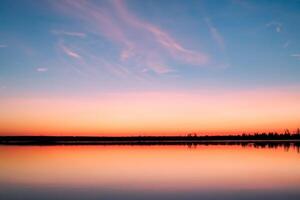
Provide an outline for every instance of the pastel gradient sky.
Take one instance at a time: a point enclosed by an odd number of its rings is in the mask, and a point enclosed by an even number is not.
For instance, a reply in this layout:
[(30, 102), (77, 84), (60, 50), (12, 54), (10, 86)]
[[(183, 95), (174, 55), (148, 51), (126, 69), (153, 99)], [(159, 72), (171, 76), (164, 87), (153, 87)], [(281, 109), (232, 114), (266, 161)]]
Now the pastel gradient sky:
[(286, 128), (293, 130), (300, 126), (300, 2), (295, 0), (254, 1), (242, 0), (184, 0), (161, 1), (157, 0), (40, 0), (1, 0), (0, 5), (0, 135), (181, 135), (191, 132), (206, 134), (222, 134), (261, 131), (281, 131)]

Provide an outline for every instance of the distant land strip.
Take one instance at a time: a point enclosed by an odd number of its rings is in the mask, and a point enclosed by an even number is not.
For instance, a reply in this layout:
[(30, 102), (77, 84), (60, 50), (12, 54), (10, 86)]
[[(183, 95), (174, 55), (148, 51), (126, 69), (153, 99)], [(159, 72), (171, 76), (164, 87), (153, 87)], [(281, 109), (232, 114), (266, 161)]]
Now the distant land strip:
[(108, 137), (100, 136), (32, 136), (0, 136), (0, 144), (3, 145), (186, 145), (209, 144), (215, 144), (213, 145), (222, 144), (262, 144), (280, 144), (291, 143), (295, 145), (300, 146), (300, 133), (291, 134), (289, 133), (279, 134), (275, 133), (268, 133), (270, 134), (236, 135), (232, 135), (198, 136), (195, 134), (189, 134), (185, 136), (115, 136), (106, 136)]

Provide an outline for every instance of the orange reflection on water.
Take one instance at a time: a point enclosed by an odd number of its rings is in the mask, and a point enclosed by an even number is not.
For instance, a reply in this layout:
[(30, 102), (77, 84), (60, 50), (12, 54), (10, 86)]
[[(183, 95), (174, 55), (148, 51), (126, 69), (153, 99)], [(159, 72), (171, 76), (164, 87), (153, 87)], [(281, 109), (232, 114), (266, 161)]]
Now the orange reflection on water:
[(33, 185), (40, 184), (60, 186), (85, 187), (98, 187), (132, 189), (176, 190), (199, 189), (256, 189), (295, 188), (300, 187), (300, 155), (295, 151), (291, 150), (287, 152), (280, 148), (274, 149), (259, 149), (251, 147), (229, 146), (201, 146), (191, 149), (184, 146), (58, 146), (36, 147), (24, 147), (16, 146), (12, 147), (0, 146), (0, 183)]

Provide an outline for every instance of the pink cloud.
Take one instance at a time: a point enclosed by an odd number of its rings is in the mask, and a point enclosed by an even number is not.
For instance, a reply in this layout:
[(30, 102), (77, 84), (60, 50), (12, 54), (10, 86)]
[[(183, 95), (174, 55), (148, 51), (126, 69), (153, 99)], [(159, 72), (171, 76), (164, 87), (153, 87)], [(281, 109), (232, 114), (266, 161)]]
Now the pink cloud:
[(171, 54), (174, 58), (178, 58), (182, 60), (191, 64), (201, 65), (207, 63), (208, 61), (208, 56), (205, 54), (201, 52), (192, 51), (185, 48), (165, 31), (152, 24), (142, 21), (132, 14), (131, 14), (122, 0), (114, 0), (114, 4), (119, 13), (125, 21), (133, 26), (143, 30), (143, 31), (147, 31), (152, 34), (157, 42), (164, 48), (171, 53)]
[(79, 54), (67, 47), (63, 45), (60, 45), (60, 46), (64, 53), (73, 58), (80, 59), (81, 57)]
[(208, 62), (208, 57), (206, 54), (189, 50), (185, 48), (169, 35), (167, 33), (156, 27), (151, 25), (147, 25), (146, 27), (150, 32), (154, 34), (157, 41), (172, 54), (173, 57), (182, 59), (184, 61), (191, 64), (200, 65), (204, 64)]
[(35, 70), (38, 72), (47, 72), (48, 70), (49, 69), (44, 67), (40, 67)]
[[(65, 0), (57, 6), (62, 12), (84, 23), (84, 28), (88, 31), (94, 34), (98, 34), (110, 40), (115, 45), (120, 48), (118, 65), (121, 65), (131, 71), (136, 71), (139, 73), (144, 73), (150, 71), (152, 71), (158, 74), (163, 74), (176, 71), (171, 67), (170, 62), (174, 60), (184, 64), (196, 66), (202, 66), (209, 62), (209, 57), (205, 53), (185, 48), (184, 45), (179, 42), (166, 31), (153, 24), (143, 21), (130, 12), (127, 8), (124, 1), (116, 0), (110, 1), (100, 5), (89, 1), (77, 1)], [(65, 46), (62, 46), (62, 49), (68, 56), (79, 59), (81, 55)], [(60, 32), (61, 34), (79, 36), (80, 34), (68, 32)], [(116, 64), (110, 64), (109, 66), (116, 66)], [(111, 71), (118, 71), (118, 69), (112, 69)], [(113, 62), (108, 60), (105, 62)]]
[(123, 61), (126, 60), (127, 60), (131, 57), (135, 55), (134, 49), (132, 48), (128, 48), (126, 49), (125, 49), (122, 51), (120, 55), (122, 61), (123, 59)]
[(65, 11), (65, 14), (69, 14), (76, 17), (85, 22), (89, 25), (89, 28), (92, 28), (91, 32), (100, 33), (106, 37), (114, 41), (120, 42), (124, 45), (130, 45), (130, 41), (126, 37), (119, 23), (113, 15), (111, 11), (106, 7), (104, 8), (92, 3), (91, 1), (82, 1), (64, 0), (59, 6), (61, 10)]

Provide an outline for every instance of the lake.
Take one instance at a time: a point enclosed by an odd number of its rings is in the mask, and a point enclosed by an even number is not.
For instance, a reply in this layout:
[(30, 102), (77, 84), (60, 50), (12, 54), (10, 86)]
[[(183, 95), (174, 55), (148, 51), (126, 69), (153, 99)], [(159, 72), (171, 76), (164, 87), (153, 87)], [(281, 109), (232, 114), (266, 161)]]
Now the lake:
[(190, 146), (182, 145), (165, 145), (145, 146), (116, 145), (56, 146), (0, 146), (0, 199), (8, 200), (27, 199), (73, 199), (183, 199), (296, 199), (300, 199), (300, 159), (299, 146), (287, 145), (264, 146), (246, 145), (207, 145), (203, 144)]

